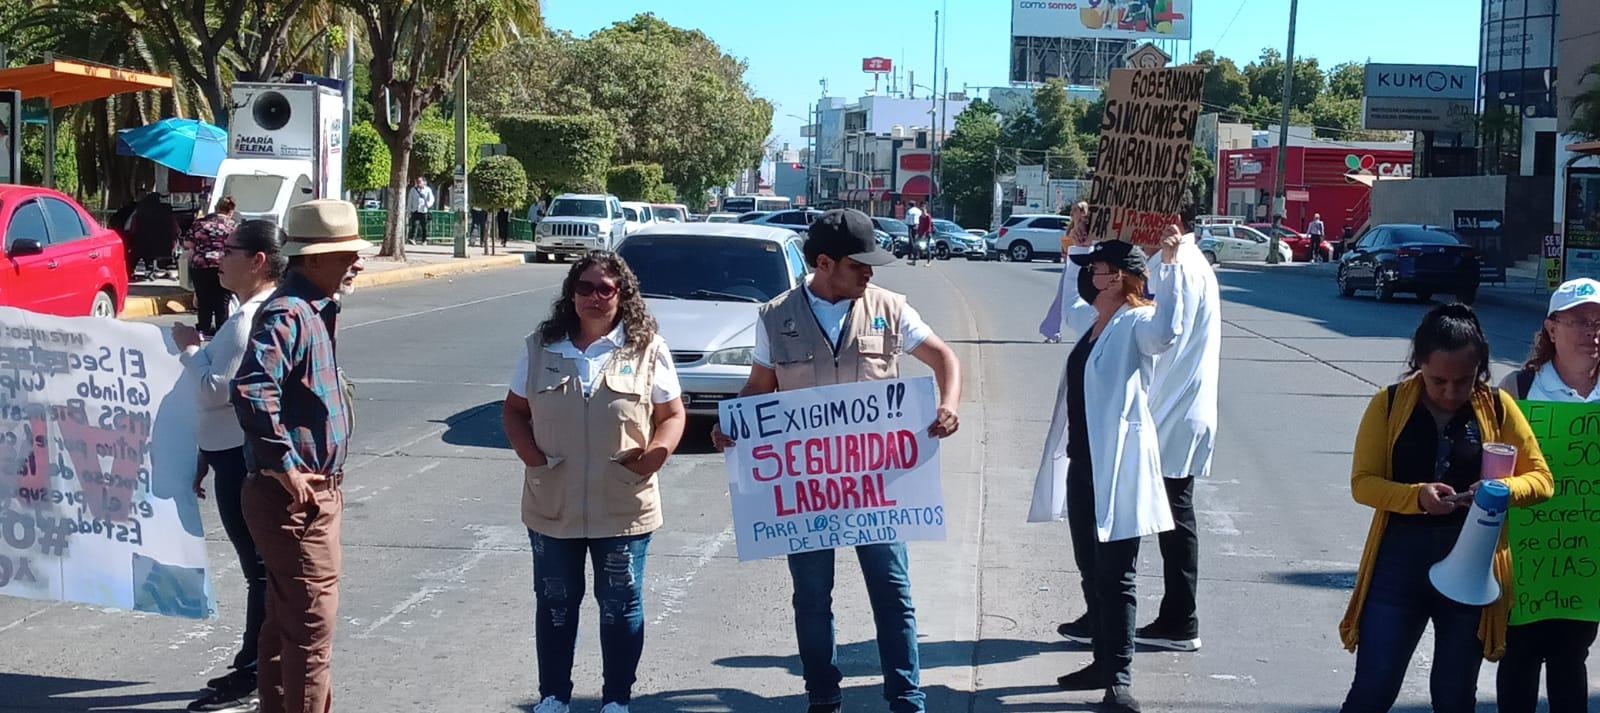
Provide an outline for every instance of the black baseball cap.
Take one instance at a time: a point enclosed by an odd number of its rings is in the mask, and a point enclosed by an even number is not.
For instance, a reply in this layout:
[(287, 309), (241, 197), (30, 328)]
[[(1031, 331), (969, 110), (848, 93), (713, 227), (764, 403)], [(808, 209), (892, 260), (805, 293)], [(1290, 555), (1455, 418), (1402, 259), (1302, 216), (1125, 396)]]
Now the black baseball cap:
[(869, 266), (885, 266), (895, 262), (895, 258), (878, 244), (872, 220), (863, 212), (852, 209), (833, 209), (825, 212), (809, 226), (806, 247), (807, 254), (826, 255), (836, 260), (841, 260), (847, 257)]
[(1097, 262), (1107, 263), (1121, 270), (1141, 276), (1146, 273), (1147, 258), (1142, 249), (1132, 244), (1121, 240), (1113, 239), (1103, 241), (1095, 245), (1091, 252), (1071, 254), (1070, 259), (1077, 265), (1086, 267)]

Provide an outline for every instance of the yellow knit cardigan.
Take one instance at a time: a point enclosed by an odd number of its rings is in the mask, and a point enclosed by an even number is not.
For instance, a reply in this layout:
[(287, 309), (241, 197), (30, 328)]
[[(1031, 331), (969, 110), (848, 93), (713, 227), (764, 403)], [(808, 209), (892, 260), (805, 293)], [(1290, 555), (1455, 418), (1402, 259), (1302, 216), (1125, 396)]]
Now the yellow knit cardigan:
[[(1377, 553), (1390, 514), (1422, 514), (1418, 499), (1421, 484), (1395, 482), (1391, 471), (1392, 448), (1418, 402), (1423, 387), (1420, 377), (1413, 377), (1397, 385), (1392, 405), (1386, 389), (1379, 391), (1371, 401), (1360, 424), (1353, 454), (1351, 484), (1354, 500), (1375, 510), (1357, 575), (1354, 591), (1338, 630), (1346, 650), (1354, 651), (1359, 643), (1359, 621)], [(1521, 507), (1543, 502), (1553, 494), (1553, 478), (1532, 431), (1513, 398), (1500, 389), (1480, 385), (1471, 401), (1485, 442), (1502, 442), (1518, 447), (1518, 457), (1514, 475), (1502, 481), (1511, 488), (1511, 505)], [(1503, 593), (1498, 601), (1484, 608), (1478, 631), (1487, 660), (1498, 661), (1504, 651), (1509, 606), (1512, 601), (1510, 555), (1504, 530), (1494, 557), (1494, 571)], [(1498, 419), (1494, 399), (1499, 399), (1505, 417)]]

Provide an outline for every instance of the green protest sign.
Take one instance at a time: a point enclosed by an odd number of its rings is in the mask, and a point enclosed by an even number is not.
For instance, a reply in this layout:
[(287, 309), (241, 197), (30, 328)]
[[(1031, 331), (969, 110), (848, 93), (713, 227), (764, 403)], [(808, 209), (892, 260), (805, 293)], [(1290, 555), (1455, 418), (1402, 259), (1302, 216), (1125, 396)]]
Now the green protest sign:
[(1513, 558), (1513, 591), (1515, 596), (1510, 615), (1512, 625), (1552, 619), (1600, 620), (1600, 524), (1600, 404), (1525, 401), (1519, 403), (1532, 428), (1554, 477), (1554, 496), (1543, 504), (1509, 510), (1508, 535)]

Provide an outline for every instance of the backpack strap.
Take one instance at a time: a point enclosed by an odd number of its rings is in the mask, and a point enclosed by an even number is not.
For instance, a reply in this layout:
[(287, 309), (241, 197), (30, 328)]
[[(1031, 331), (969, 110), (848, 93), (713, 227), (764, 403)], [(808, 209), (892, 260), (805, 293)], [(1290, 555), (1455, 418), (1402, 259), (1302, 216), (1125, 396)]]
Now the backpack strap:
[(1516, 397), (1520, 400), (1526, 400), (1531, 389), (1531, 387), (1536, 376), (1536, 372), (1525, 368), (1519, 371), (1516, 376)]

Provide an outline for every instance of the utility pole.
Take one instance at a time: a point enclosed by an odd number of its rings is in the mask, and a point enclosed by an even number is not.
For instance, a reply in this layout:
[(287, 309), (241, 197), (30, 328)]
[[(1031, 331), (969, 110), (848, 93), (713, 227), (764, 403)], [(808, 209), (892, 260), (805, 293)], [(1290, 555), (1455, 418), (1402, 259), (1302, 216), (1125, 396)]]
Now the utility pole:
[[(940, 121), (938, 109), (939, 71), (940, 49), (939, 43), (940, 33), (940, 12), (936, 10), (934, 14), (934, 32), (933, 45), (934, 49), (933, 76), (930, 98), (930, 113), (933, 119), (930, 134), (930, 156), (936, 164), (938, 152)], [(930, 185), (928, 199), (929, 204), (928, 209), (932, 211), (936, 198), (937, 186), (935, 181), (930, 180)], [(937, 175), (930, 170), (931, 177), (936, 179)]]
[[(455, 124), (456, 142), (456, 188), (452, 193), (456, 218), (455, 222), (453, 256), (457, 258), (467, 258), (467, 238), (470, 220), (467, 186), (467, 163), (468, 159), (466, 103), (467, 69), (467, 60), (463, 58), (461, 68), (458, 74), (456, 90)], [(484, 241), (486, 252), (490, 243), (487, 236), (488, 224), (486, 220)]]
[(1267, 260), (1268, 264), (1278, 264), (1281, 260), (1279, 253), (1280, 239), (1278, 233), (1286, 213), (1286, 167), (1293, 84), (1294, 54), (1298, 0), (1291, 0), (1286, 54), (1285, 59), (1282, 105), (1277, 156), (1275, 163), (1275, 173), (1272, 223), (1273, 227)]

